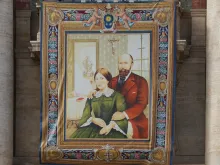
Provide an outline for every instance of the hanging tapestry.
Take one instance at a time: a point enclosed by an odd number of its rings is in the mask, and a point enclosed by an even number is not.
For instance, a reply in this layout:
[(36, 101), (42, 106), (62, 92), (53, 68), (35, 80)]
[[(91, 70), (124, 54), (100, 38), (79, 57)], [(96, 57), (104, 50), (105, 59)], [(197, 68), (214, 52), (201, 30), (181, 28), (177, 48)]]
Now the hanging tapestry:
[(67, 3), (43, 2), (42, 7), (41, 76), (41, 136), (40, 159), (41, 163), (50, 164), (88, 164), (92, 163), (101, 164), (166, 164), (171, 164), (172, 156), (174, 95), (175, 78), (175, 4), (171, 2), (152, 2), (145, 3)]

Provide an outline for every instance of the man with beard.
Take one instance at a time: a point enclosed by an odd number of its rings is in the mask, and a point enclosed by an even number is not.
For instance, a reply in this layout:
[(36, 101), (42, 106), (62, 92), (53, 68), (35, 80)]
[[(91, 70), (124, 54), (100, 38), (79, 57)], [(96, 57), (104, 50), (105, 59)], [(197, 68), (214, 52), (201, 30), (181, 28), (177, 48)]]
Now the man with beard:
[(127, 137), (130, 138), (148, 138), (148, 120), (144, 114), (144, 112), (143, 112), (148, 104), (148, 84), (146, 80), (142, 77), (131, 72), (131, 68), (133, 67), (133, 57), (128, 54), (124, 54), (119, 57), (118, 62), (119, 75), (113, 78), (109, 83), (109, 87), (121, 93), (125, 98), (126, 103), (127, 105), (127, 109), (123, 112), (115, 112), (112, 117), (112, 120), (121, 120), (125, 118), (127, 118), (129, 122), (128, 121), (128, 126)]

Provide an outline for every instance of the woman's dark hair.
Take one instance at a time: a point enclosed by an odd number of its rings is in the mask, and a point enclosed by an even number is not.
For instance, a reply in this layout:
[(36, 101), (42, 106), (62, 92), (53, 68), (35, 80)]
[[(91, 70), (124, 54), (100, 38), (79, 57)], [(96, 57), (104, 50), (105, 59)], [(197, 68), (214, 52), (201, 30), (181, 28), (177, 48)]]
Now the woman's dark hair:
[(111, 81), (112, 77), (111, 73), (105, 68), (101, 68), (97, 69), (97, 70), (94, 75), (94, 81), (96, 76), (98, 73), (99, 73), (103, 75), (107, 80), (107, 81)]

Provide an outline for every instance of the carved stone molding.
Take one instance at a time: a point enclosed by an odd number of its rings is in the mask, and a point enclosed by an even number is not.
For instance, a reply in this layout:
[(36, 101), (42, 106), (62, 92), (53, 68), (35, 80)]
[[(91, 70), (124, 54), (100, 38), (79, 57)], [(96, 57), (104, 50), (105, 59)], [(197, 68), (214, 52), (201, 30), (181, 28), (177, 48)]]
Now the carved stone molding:
[(182, 63), (184, 59), (184, 54), (187, 44), (186, 40), (177, 40), (177, 63)]
[(191, 16), (194, 17), (206, 17), (206, 9), (191, 9)]
[(30, 55), (31, 59), (35, 60), (36, 61), (40, 61), (40, 41), (30, 41), (31, 47), (29, 47), (30, 52), (31, 54)]

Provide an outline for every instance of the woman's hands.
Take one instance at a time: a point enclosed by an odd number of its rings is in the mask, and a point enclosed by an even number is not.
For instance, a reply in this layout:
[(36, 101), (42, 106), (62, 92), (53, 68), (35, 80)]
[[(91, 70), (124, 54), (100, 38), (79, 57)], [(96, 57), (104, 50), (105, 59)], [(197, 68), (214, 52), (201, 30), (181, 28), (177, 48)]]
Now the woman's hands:
[(106, 124), (104, 120), (100, 118), (93, 118), (92, 121), (93, 123), (101, 127), (106, 127)]
[(115, 123), (114, 122), (110, 122), (110, 124), (105, 127), (104, 127), (100, 130), (100, 134), (103, 135), (103, 134), (107, 135), (111, 130), (113, 127), (114, 129)]
[(111, 129), (115, 127), (115, 122), (110, 122), (109, 126), (108, 124), (107, 126), (105, 122), (103, 119), (99, 118), (93, 118), (92, 121), (93, 123), (101, 127), (102, 127), (102, 128), (99, 133), (102, 135), (107, 135), (111, 130)]

